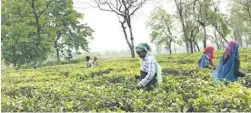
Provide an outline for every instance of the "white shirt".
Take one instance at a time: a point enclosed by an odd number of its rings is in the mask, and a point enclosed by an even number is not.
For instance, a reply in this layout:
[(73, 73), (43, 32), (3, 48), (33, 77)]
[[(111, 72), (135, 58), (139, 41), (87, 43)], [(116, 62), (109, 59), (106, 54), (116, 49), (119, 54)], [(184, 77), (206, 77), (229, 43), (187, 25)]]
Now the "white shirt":
[(143, 58), (141, 64), (141, 68), (140, 66), (141, 71), (146, 72), (148, 73), (145, 78), (140, 81), (140, 83), (142, 86), (146, 86), (153, 78), (156, 72), (156, 60), (152, 55), (148, 54), (144, 57), (146, 58)]
[(92, 61), (90, 59), (87, 63), (87, 67), (92, 67)]

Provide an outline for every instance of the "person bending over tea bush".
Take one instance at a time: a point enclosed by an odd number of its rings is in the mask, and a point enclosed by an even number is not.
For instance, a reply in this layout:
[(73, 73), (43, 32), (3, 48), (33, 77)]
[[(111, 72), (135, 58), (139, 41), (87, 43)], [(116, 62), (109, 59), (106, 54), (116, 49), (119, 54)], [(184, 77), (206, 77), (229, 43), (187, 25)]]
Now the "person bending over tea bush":
[(88, 68), (92, 67), (92, 60), (91, 62), (90, 56), (86, 56), (87, 65), (87, 69)]
[(97, 58), (95, 55), (93, 62), (92, 61), (93, 65), (98, 65)]
[(136, 78), (140, 79), (140, 82), (138, 84), (138, 88), (146, 88), (147, 92), (148, 91), (152, 89), (152, 85), (156, 84), (156, 82), (161, 82), (162, 80), (160, 65), (158, 64), (156, 60), (150, 53), (151, 49), (149, 45), (146, 43), (142, 43), (137, 46), (136, 47), (136, 51), (138, 55), (141, 59), (140, 68), (140, 76), (136, 77)]
[(213, 59), (214, 59), (213, 55), (214, 49), (212, 46), (208, 46), (204, 49), (203, 54), (199, 60), (198, 63), (199, 68), (206, 68), (215, 69), (214, 63)]
[(240, 65), (239, 55), (238, 50), (239, 46), (237, 42), (233, 40), (229, 41), (228, 42), (225, 49), (224, 53), (221, 58), (220, 62), (216, 70), (212, 73), (212, 77), (217, 79), (220, 80), (225, 79), (229, 80), (233, 82), (237, 80), (238, 77), (244, 77), (244, 75), (243, 73), (239, 71)]

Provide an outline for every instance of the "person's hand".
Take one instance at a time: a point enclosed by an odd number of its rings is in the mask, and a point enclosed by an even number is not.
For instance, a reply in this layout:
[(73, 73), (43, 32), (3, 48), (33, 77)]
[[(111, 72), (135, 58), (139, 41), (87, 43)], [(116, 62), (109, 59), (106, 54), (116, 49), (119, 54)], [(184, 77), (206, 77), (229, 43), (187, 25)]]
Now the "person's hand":
[(143, 88), (143, 87), (139, 82), (137, 85), (138, 90), (139, 89)]
[(212, 67), (210, 66), (209, 68), (213, 70), (217, 69), (214, 67)]
[(135, 79), (140, 79), (140, 75), (135, 75)]

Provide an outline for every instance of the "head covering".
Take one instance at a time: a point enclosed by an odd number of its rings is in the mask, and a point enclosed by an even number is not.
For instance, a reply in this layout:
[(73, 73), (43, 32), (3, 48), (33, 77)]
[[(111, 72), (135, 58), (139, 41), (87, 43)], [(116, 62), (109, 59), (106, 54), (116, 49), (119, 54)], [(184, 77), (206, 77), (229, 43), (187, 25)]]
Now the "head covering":
[(210, 46), (208, 46), (204, 49), (203, 54), (208, 54), (211, 59), (213, 59), (213, 55), (214, 47)]
[[(214, 48), (212, 46), (208, 46), (204, 49), (203, 54), (199, 60), (198, 63), (199, 68), (203, 68), (210, 65), (210, 62), (208, 61), (213, 60), (213, 54)], [(212, 64), (213, 66), (213, 63)]]
[[(224, 59), (226, 59), (232, 52), (235, 46), (238, 48), (238, 43), (236, 41), (232, 40), (228, 41), (228, 42), (226, 46), (226, 48), (224, 54)], [(238, 53), (235, 55), (238, 56)]]
[[(234, 74), (234, 68), (236, 57), (236, 56), (238, 53), (238, 45), (236, 41), (229, 41), (226, 47), (226, 49), (224, 53), (221, 58), (220, 62), (217, 68), (212, 74), (212, 78), (220, 80), (226, 79), (231, 81), (233, 82), (237, 80), (237, 79)], [(230, 57), (225, 61), (228, 56)]]
[[(150, 54), (151, 50), (150, 46), (146, 43), (140, 43), (140, 44), (136, 46), (136, 52), (141, 52), (146, 51), (147, 53), (148, 54), (152, 55)], [(155, 67), (156, 66), (155, 70), (156, 68), (155, 72), (156, 70), (157, 77), (156, 78), (159, 83), (163, 81), (161, 73), (161, 67), (158, 63), (156, 59)], [(141, 59), (141, 64), (143, 62)]]
[(136, 46), (136, 52), (144, 52), (142, 51), (150, 52), (151, 51), (151, 47), (146, 43), (140, 43), (140, 44)]
[(205, 54), (206, 53), (210, 53), (214, 51), (214, 47), (210, 46), (208, 46), (204, 49), (203, 53)]

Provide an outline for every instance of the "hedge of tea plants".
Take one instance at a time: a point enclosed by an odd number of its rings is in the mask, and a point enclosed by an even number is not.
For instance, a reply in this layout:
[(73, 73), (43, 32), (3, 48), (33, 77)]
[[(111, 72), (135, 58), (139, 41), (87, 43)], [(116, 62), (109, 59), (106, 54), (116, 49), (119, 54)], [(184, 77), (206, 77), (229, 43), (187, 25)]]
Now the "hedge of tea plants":
[[(251, 112), (251, 49), (240, 49), (241, 71), (247, 75), (243, 78), (240, 78), (236, 83), (224, 83), (211, 80), (210, 75), (211, 69), (197, 69), (197, 61), (202, 53), (189, 54), (185, 53), (179, 53), (172, 55), (155, 55), (162, 68), (163, 78), (163, 83), (156, 85), (153, 91), (148, 92), (144, 90), (140, 90), (136, 88), (138, 82), (135, 78), (135, 75), (139, 74), (139, 58), (117, 58), (102, 60), (99, 61), (99, 65), (89, 69), (86, 68), (86, 63), (82, 62), (75, 64), (71, 64), (52, 66), (48, 66), (35, 69), (7, 70), (2, 70), (1, 99), (1, 108), (2, 112), (59, 112), (63, 111), (68, 112), (79, 112), (83, 111), (88, 112), (108, 112), (110, 111), (123, 112), (194, 112), (198, 111), (203, 112)], [(224, 51), (215, 51), (215, 64), (218, 64), (221, 55)]]

